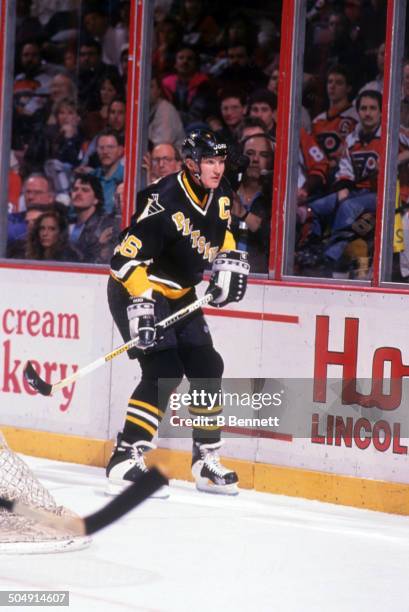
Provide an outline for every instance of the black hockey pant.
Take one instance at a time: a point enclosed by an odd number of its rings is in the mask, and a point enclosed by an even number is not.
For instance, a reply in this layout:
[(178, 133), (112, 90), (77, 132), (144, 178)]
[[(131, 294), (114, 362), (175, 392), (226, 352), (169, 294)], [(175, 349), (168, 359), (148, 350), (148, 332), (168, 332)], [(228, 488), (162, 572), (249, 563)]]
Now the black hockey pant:
[[(216, 404), (209, 410), (208, 393), (218, 393), (221, 388), (221, 379), (223, 372), (223, 361), (219, 353), (214, 349), (211, 336), (202, 312), (200, 309), (164, 333), (164, 337), (152, 348), (145, 351), (134, 349), (128, 352), (130, 359), (138, 359), (141, 369), (141, 380), (133, 392), (129, 400), (123, 434), (125, 440), (131, 443), (140, 440), (150, 441), (154, 436), (165, 413), (171, 394), (175, 391), (185, 375), (190, 382), (189, 393), (194, 400), (188, 407), (188, 412), (194, 420), (193, 440), (204, 442), (215, 442), (220, 439), (221, 429), (217, 424), (216, 417), (222, 413), (222, 406)], [(129, 295), (121, 284), (110, 278), (108, 284), (108, 301), (113, 318), (125, 342), (130, 340), (128, 319), (126, 309), (130, 302)], [(196, 293), (192, 290), (185, 296), (177, 300), (170, 300), (157, 293), (153, 296), (156, 302), (155, 313), (158, 321), (177, 311), (196, 299)], [(167, 422), (166, 427), (166, 437), (179, 437), (183, 435), (179, 427), (169, 427)], [(178, 416), (185, 417), (190, 415), (179, 409)]]

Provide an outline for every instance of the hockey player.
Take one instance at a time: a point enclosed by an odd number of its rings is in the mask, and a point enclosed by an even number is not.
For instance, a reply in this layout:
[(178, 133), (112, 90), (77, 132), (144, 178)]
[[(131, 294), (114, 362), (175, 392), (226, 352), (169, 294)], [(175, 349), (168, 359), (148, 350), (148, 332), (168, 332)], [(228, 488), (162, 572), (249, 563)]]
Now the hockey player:
[[(246, 252), (235, 250), (235, 242), (229, 230), (231, 205), (233, 194), (229, 183), (223, 176), (228, 146), (210, 131), (194, 130), (187, 137), (182, 147), (183, 169), (178, 173), (167, 176), (138, 194), (136, 211), (131, 224), (123, 233), (114, 253), (108, 289), (108, 301), (114, 319), (125, 342), (139, 334), (138, 348), (129, 351), (130, 358), (138, 358), (143, 376), (129, 399), (123, 432), (118, 434), (117, 443), (107, 467), (108, 491), (115, 494), (129, 481), (136, 481), (145, 470), (144, 453), (153, 448), (152, 439), (164, 414), (169, 396), (184, 375), (190, 380), (191, 390), (202, 388), (205, 380), (207, 390), (219, 391), (223, 367), (222, 358), (215, 349), (202, 312), (197, 311), (159, 338), (155, 337), (155, 323), (197, 299), (193, 286), (201, 281), (204, 269), (211, 263), (212, 273), (208, 292), (220, 287), (219, 293), (210, 304), (219, 308), (244, 297), (249, 269)], [(214, 418), (221, 413), (221, 406), (194, 405), (189, 410), (192, 416), (207, 415), (206, 425), (193, 428), (192, 472), (198, 489), (217, 493), (236, 494), (238, 478), (235, 472), (224, 467), (220, 462), (218, 454), (221, 432)]]

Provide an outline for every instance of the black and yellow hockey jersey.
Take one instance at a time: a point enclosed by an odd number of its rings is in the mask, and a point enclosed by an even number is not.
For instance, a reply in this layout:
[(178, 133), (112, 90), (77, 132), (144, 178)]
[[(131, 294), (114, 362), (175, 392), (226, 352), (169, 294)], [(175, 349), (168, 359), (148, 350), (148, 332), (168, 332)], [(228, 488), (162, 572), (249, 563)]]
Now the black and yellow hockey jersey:
[(136, 211), (130, 226), (121, 234), (119, 243), (114, 252), (111, 264), (111, 275), (125, 286), (130, 295), (149, 295), (150, 290), (158, 291), (170, 299), (180, 298), (202, 279), (202, 273), (212, 262), (220, 250), (235, 249), (235, 242), (229, 230), (233, 193), (227, 180), (223, 178), (218, 188), (213, 190), (204, 190), (194, 183), (184, 170), (166, 177), (138, 193)]

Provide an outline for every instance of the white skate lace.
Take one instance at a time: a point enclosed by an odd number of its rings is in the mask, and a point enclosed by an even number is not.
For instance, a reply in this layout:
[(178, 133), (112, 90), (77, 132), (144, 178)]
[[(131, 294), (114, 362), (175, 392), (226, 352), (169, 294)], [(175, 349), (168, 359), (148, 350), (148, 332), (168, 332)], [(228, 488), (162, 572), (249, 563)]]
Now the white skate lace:
[(144, 452), (149, 449), (146, 447), (141, 447), (140, 445), (134, 444), (132, 445), (131, 446), (131, 454), (132, 458), (135, 462), (136, 466), (143, 472), (147, 472), (148, 470), (144, 460)]
[(218, 452), (215, 450), (208, 450), (204, 459), (204, 462), (211, 472), (212, 471), (216, 476), (223, 477), (230, 471), (220, 463), (220, 458)]

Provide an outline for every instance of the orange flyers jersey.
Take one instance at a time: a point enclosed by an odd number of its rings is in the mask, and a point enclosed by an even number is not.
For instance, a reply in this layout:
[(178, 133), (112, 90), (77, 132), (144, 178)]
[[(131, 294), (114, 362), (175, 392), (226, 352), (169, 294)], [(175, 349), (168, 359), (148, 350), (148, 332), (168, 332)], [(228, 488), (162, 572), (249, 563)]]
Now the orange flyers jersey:
[(342, 153), (344, 143), (347, 136), (353, 131), (359, 120), (358, 114), (352, 105), (335, 114), (328, 111), (321, 113), (313, 119), (312, 126), (312, 133), (329, 159), (338, 159)]
[(302, 187), (309, 175), (318, 175), (321, 179), (323, 184), (327, 183), (327, 178), (329, 170), (329, 162), (313, 135), (308, 132), (303, 128), (301, 128), (300, 133), (299, 166), (299, 187)]
[(358, 125), (354, 132), (347, 137), (346, 142), (346, 147), (343, 155), (340, 160), (338, 170), (336, 174), (336, 181), (345, 181), (353, 183), (356, 189), (368, 189), (376, 192), (377, 184), (377, 180), (381, 150), (381, 128), (379, 127), (375, 133), (367, 136), (363, 135)]

